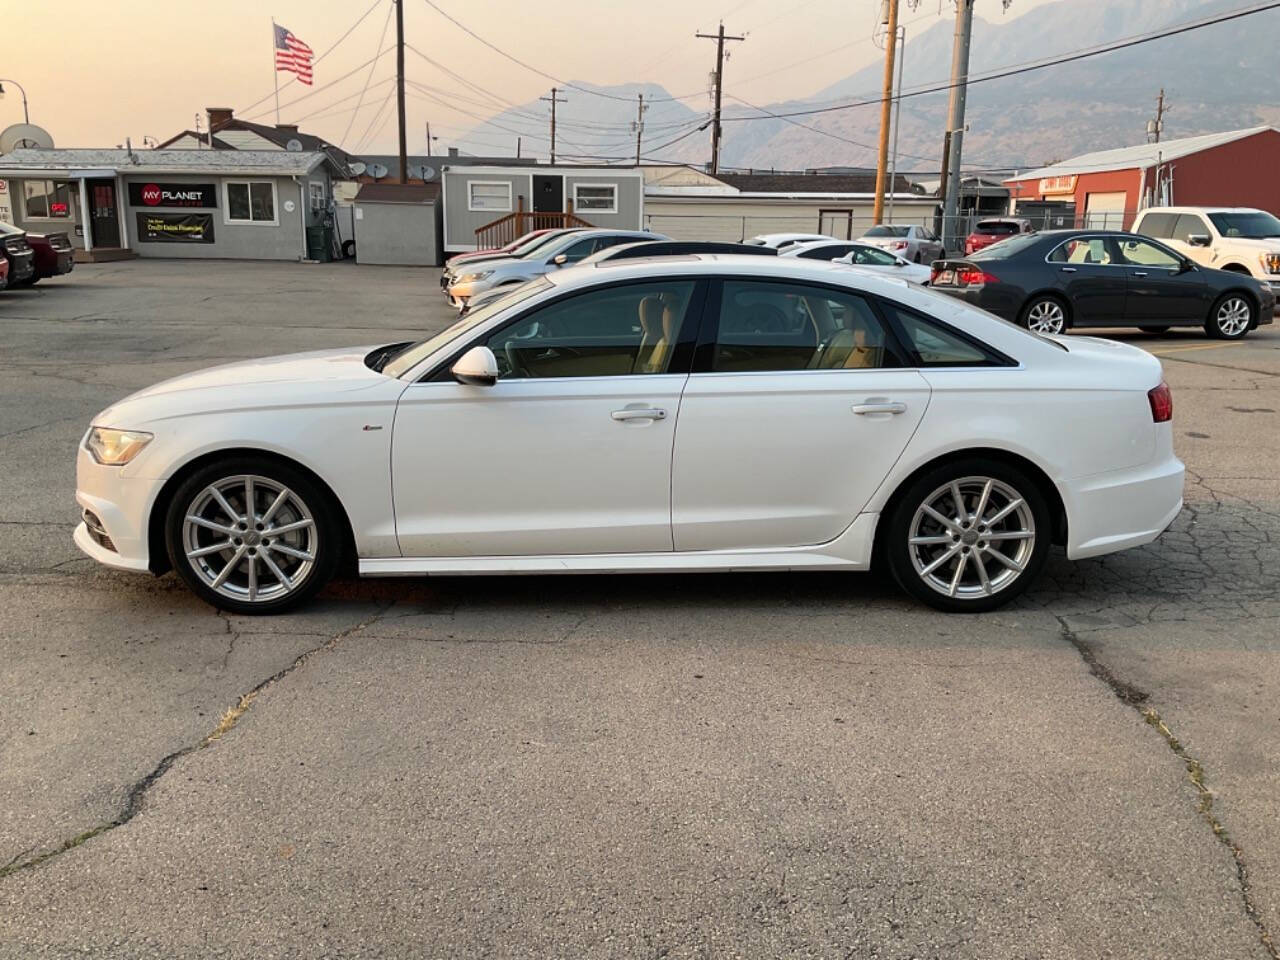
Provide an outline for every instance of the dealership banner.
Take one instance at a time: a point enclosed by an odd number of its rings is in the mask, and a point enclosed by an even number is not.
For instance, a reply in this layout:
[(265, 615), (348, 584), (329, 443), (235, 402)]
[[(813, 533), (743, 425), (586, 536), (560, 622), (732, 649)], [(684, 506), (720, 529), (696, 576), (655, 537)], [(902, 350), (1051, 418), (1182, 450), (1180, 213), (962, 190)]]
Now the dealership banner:
[(162, 207), (188, 207), (217, 208), (215, 184), (167, 183), (149, 182), (143, 183), (129, 182), (129, 198), (131, 206)]
[(157, 214), (138, 212), (137, 217), (137, 241), (145, 242), (214, 243), (213, 215), (209, 214)]

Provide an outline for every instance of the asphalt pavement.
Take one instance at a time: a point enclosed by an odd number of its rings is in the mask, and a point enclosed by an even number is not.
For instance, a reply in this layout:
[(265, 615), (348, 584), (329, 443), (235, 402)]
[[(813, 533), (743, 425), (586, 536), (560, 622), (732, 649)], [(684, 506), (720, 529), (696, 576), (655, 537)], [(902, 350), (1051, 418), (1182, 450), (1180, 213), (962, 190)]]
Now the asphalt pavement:
[(264, 619), (217, 615), (173, 580), (105, 572), (74, 550), (74, 451), (92, 414), (128, 392), (170, 375), (246, 357), (425, 336), (449, 323), (433, 271), (329, 265), (152, 261), (80, 266), (68, 277), (0, 297), (0, 849), (0, 957), (475, 957), (1272, 958), (1280, 935), (1280, 430), (1280, 328), (1266, 327), (1240, 344), (1209, 342), (1195, 331), (1117, 335), (1160, 356), (1174, 392), (1177, 449), (1188, 465), (1187, 508), (1164, 538), (1146, 548), (1074, 564), (1055, 553), (1043, 580), (1013, 606), (986, 616), (949, 617), (916, 606), (874, 575), (788, 574), (338, 581), (301, 613)]

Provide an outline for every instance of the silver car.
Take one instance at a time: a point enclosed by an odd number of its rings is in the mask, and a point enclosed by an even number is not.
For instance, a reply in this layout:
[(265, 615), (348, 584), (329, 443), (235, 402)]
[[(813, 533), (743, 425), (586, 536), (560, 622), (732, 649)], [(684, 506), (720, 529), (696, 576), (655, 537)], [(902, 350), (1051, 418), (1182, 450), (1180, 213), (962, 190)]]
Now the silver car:
[(927, 227), (917, 224), (883, 224), (872, 227), (859, 239), (863, 242), (879, 247), (915, 263), (930, 263), (935, 260), (945, 258), (945, 250), (940, 238)]
[(577, 263), (598, 250), (611, 246), (643, 240), (667, 240), (666, 236), (640, 231), (627, 231), (602, 229), (577, 230), (540, 246), (534, 252), (523, 257), (479, 261), (469, 265), (448, 287), (446, 292), (451, 305), (460, 308), (472, 297), (498, 287), (522, 283), (562, 267)]

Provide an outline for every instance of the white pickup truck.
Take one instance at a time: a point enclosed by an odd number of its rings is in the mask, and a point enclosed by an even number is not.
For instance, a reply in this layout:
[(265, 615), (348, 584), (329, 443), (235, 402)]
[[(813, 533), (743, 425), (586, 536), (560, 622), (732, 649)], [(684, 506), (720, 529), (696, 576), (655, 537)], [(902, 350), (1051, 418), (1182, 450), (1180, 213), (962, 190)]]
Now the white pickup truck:
[(1251, 208), (1205, 207), (1170, 207), (1149, 207), (1141, 211), (1132, 227), (1132, 232), (1158, 239), (1200, 265), (1213, 268), (1249, 274), (1262, 283), (1273, 284), (1280, 290), (1280, 219), (1268, 212)]

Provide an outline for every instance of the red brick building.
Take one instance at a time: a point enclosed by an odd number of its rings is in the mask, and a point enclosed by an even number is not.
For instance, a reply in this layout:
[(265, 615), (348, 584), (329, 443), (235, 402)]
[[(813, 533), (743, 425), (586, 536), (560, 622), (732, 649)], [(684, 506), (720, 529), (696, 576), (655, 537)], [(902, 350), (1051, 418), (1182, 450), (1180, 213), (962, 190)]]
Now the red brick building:
[(1264, 126), (1089, 153), (1004, 180), (1016, 209), (1020, 203), (1040, 206), (1042, 202), (1073, 204), (1077, 224), (1116, 229), (1130, 227), (1138, 210), (1151, 205), (1200, 205), (1256, 207), (1280, 215), (1280, 179), (1274, 175), (1280, 168), (1280, 130)]

